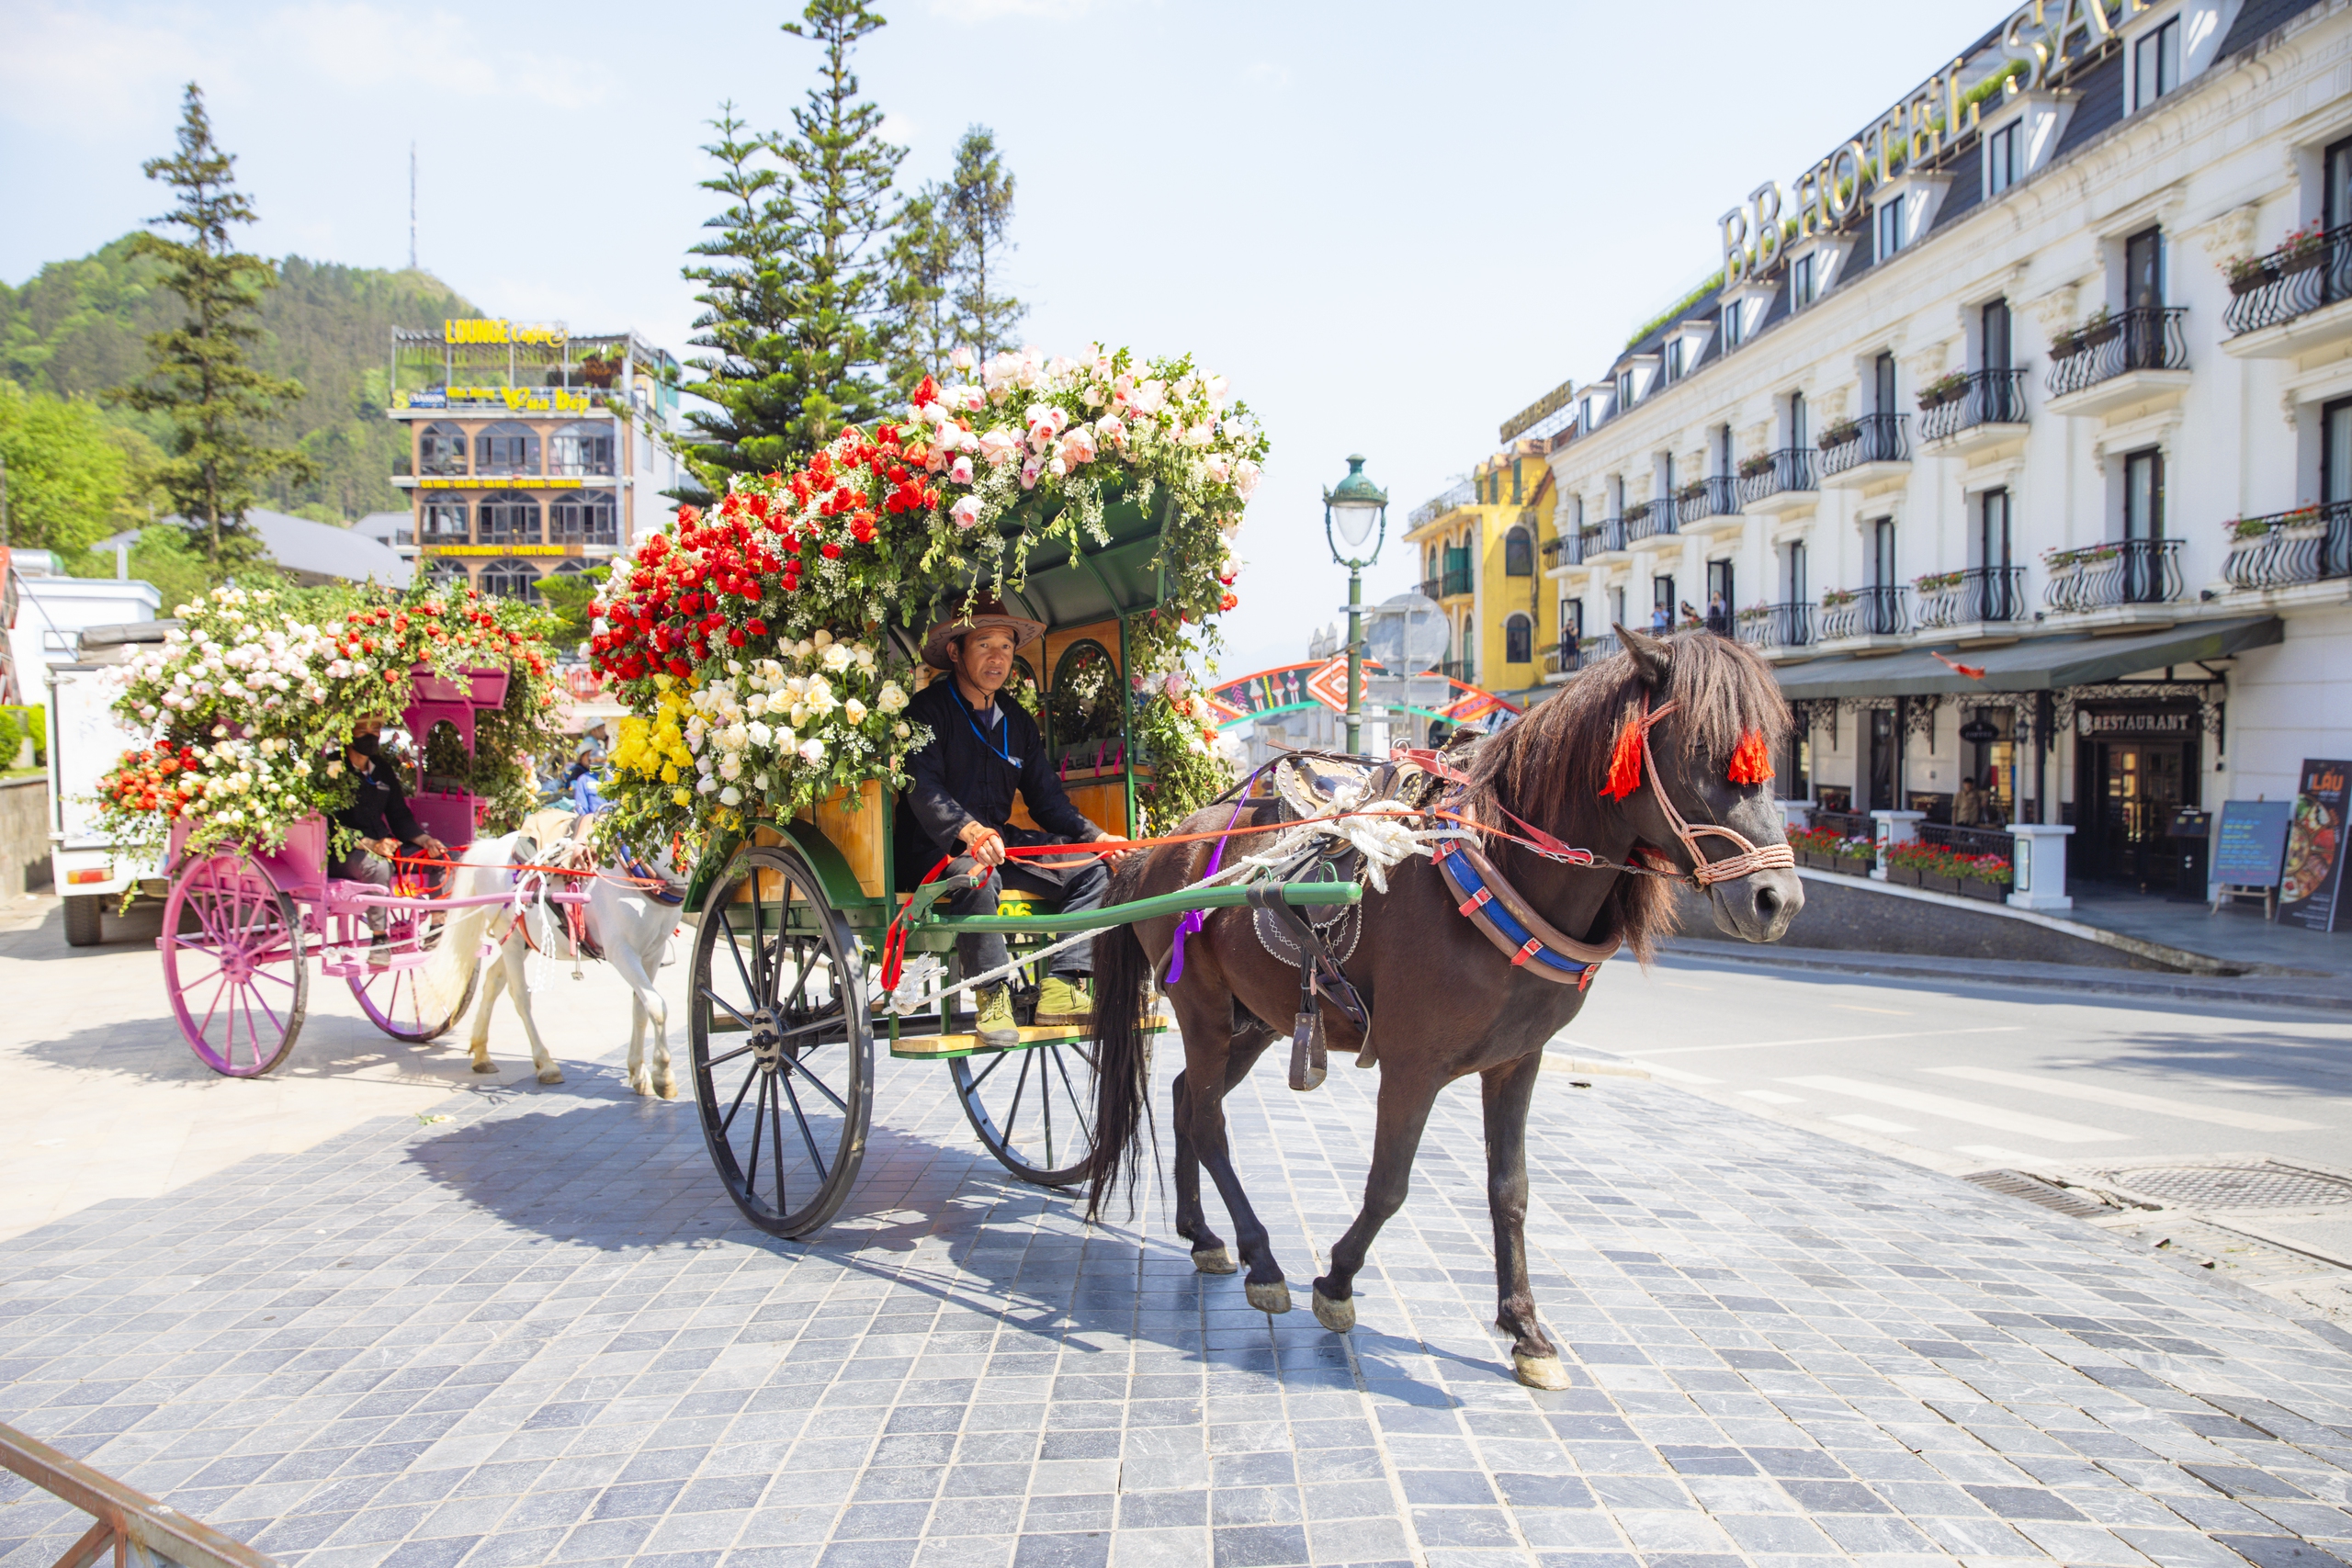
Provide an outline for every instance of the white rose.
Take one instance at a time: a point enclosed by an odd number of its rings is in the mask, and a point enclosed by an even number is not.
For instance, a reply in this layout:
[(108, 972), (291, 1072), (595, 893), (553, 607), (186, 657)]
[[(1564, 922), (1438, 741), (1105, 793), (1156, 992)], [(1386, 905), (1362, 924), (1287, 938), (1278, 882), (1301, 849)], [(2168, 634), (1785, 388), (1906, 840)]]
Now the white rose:
[(755, 789), (763, 794), (771, 788), (771, 775), (763, 772), (755, 775), (752, 781)]
[(843, 704), (842, 713), (852, 725), (861, 724), (866, 716), (867, 710), (864, 703), (855, 697), (852, 697)]
[(701, 778), (696, 786), (697, 793), (707, 795), (716, 793), (720, 786), (715, 778), (706, 775)]
[(836, 642), (824, 648), (820, 662), (827, 671), (838, 673), (854, 661), (854, 656), (845, 645)]
[(894, 682), (887, 682), (877, 695), (877, 705), (886, 715), (893, 715), (900, 711), (907, 705), (909, 698), (902, 689)]
[(765, 749), (772, 743), (773, 732), (769, 726), (755, 720), (744, 727), (750, 741), (759, 748)]
[(900, 721), (894, 726), (893, 733), (896, 738), (902, 740), (909, 739), (911, 733), (910, 728), (907, 723)]
[(820, 763), (824, 758), (825, 749), (821, 741), (812, 738), (803, 742), (799, 748), (799, 754), (808, 764), (814, 765)]

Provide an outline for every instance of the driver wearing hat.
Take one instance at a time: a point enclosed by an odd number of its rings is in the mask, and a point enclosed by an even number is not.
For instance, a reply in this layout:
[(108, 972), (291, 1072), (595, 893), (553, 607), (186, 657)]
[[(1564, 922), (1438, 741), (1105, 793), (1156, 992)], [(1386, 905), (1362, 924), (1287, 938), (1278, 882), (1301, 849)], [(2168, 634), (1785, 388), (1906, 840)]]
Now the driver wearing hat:
[[(954, 857), (944, 874), (978, 874), (978, 885), (942, 902), (949, 916), (993, 914), (1004, 886), (1036, 895), (1065, 913), (1100, 908), (1107, 893), (1109, 873), (1101, 857), (1065, 869), (1005, 855), (1006, 846), (1091, 842), (1121, 839), (1097, 828), (1073, 807), (1048, 760), (1035, 719), (1002, 693), (1018, 649), (1043, 635), (1042, 623), (1008, 614), (993, 601), (933, 627), (923, 645), (924, 661), (948, 677), (933, 681), (910, 701), (906, 716), (928, 726), (933, 739), (908, 760), (912, 784), (900, 796), (895, 841), (899, 845), (899, 884), (911, 888), (944, 853)], [(1082, 1024), (1091, 1017), (1089, 946), (1081, 944), (1055, 955), (1041, 984), (1035, 1021), (1041, 1025)], [(978, 1035), (984, 1044), (1008, 1047), (1020, 1040), (1008, 987), (1002, 980), (978, 991)], [(1001, 934), (974, 933), (957, 937), (963, 973), (974, 976), (1003, 967), (1009, 957)], [(1010, 825), (1016, 790), (1043, 832)]]

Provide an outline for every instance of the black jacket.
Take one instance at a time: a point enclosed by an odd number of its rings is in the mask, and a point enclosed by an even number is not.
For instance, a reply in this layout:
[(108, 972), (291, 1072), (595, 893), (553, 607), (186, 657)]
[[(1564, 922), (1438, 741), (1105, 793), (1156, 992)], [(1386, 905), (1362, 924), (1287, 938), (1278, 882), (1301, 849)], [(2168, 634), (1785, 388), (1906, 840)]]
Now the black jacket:
[(1102, 833), (1072, 806), (1047, 757), (1041, 732), (1035, 719), (1003, 693), (996, 700), (997, 722), (989, 725), (964, 702), (952, 677), (940, 677), (911, 699), (906, 717), (929, 728), (934, 739), (908, 761), (912, 784), (901, 794), (895, 831), (902, 879), (919, 878), (942, 855), (962, 852), (961, 829), (975, 820), (1003, 832), (1008, 827), (1017, 790), (1035, 823), (1063, 841), (1090, 842)]
[(371, 840), (391, 838), (404, 843), (415, 843), (424, 832), (407, 804), (393, 763), (379, 756), (369, 773), (355, 774), (355, 795), (351, 805), (334, 813), (335, 821)]

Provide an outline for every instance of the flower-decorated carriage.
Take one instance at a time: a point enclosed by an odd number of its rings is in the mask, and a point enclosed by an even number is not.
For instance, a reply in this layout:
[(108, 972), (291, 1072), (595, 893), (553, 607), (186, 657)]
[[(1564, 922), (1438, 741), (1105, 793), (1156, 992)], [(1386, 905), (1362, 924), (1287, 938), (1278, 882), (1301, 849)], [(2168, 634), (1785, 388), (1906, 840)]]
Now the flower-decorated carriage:
[(330, 819), (352, 788), (345, 760), (356, 727), (368, 720), (401, 723), (419, 747), (405, 791), (420, 828), (459, 857), (486, 822), (513, 822), (531, 801), (524, 758), (551, 738), (551, 669), (537, 645), (537, 612), (460, 592), (421, 590), (399, 598), (358, 593), (291, 597), (231, 586), (180, 608), (180, 623), (161, 646), (123, 668), (118, 712), (157, 736), (149, 748), (127, 754), (99, 784), (100, 809), (118, 842), (158, 847), (168, 883), (158, 944), (175, 1015), (198, 1059), (224, 1076), (259, 1077), (286, 1059), (305, 1021), (312, 955), (325, 977), (347, 982), (367, 1016), (388, 1035), (413, 1043), (434, 1039), (456, 1023), (471, 996), (478, 966), (437, 941), (454, 909), (513, 902), (511, 889), (447, 897), (447, 858), (402, 859), (387, 888), (333, 875), (352, 835)]
[[(922, 385), (905, 418), (843, 431), (793, 471), (734, 476), (724, 497), (635, 548), (600, 594), (593, 657), (634, 708), (617, 740), (606, 830), (627, 844), (691, 837), (701, 850), (684, 906), (694, 922), (689, 1035), (695, 1099), (717, 1171), (743, 1214), (775, 1235), (807, 1235), (831, 1219), (854, 1182), (867, 1136), (877, 1043), (898, 1058), (944, 1061), (973, 1131), (1009, 1171), (1046, 1187), (1076, 1180), (1092, 1146), (1093, 1062), (1083, 1027), (1027, 1021), (1012, 1044), (989, 1043), (966, 1018), (976, 976), (958, 971), (957, 934), (1003, 932), (1019, 986), (1050, 947), (1145, 909), (1046, 914), (1011, 894), (993, 915), (942, 918), (938, 899), (967, 882), (902, 876), (894, 807), (910, 756), (932, 738), (907, 717), (924, 630), (988, 599), (1047, 630), (1021, 651), (1008, 693), (1038, 718), (1048, 753), (1073, 806), (1101, 829), (1132, 837), (1164, 829), (1231, 783), (1207, 707), (1191, 685), (1189, 631), (1234, 604), (1230, 539), (1256, 482), (1265, 438), (1219, 379), (1182, 359), (1147, 364), (1099, 348), (1082, 360), (1000, 355), (968, 385)], [(1238, 888), (1153, 900), (1153, 912), (1241, 901)], [(1356, 891), (1318, 884), (1297, 901), (1341, 901)]]

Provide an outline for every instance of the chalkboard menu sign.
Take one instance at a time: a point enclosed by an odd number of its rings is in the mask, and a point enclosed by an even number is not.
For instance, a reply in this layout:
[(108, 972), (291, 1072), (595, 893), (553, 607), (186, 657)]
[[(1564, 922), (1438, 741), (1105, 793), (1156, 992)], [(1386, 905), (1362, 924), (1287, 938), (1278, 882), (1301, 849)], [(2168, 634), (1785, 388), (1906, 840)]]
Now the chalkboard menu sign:
[(2290, 801), (2232, 801), (2223, 803), (2210, 876), (2215, 884), (2251, 887), (2276, 887), (2280, 884), (2282, 862), (2293, 807)]
[(2305, 759), (2302, 764), (2300, 793), (2293, 804), (2280, 883), (2280, 914), (2308, 929), (2324, 932), (2335, 930), (2343, 881), (2347, 804), (2352, 804), (2352, 761)]

